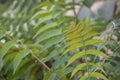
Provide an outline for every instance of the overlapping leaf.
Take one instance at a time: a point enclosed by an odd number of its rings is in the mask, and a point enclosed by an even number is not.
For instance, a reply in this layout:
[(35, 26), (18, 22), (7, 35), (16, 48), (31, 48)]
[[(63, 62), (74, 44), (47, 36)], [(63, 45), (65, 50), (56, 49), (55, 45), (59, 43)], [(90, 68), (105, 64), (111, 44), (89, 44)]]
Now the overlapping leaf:
[[(89, 26), (87, 27), (85, 26), (86, 22), (87, 21), (83, 21), (83, 25), (82, 23), (77, 25), (75, 24), (71, 25), (70, 28), (70, 30), (69, 28), (65, 35), (65, 40), (63, 41), (66, 41), (66, 47), (65, 45), (66, 50), (63, 54), (63, 55), (67, 53), (68, 52), (79, 49), (79, 48), (83, 48), (87, 46), (93, 46), (100, 43), (104, 42), (105, 41), (99, 39), (95, 39), (91, 38), (98, 34), (99, 33), (96, 33), (92, 31), (94, 29), (94, 25), (93, 27)], [(97, 65), (96, 63), (92, 62), (88, 62), (86, 58), (90, 56), (87, 55), (93, 55), (102, 57), (107, 58), (107, 55), (102, 52), (98, 50), (93, 49), (87, 50), (87, 48), (85, 48), (85, 50), (84, 50), (80, 52), (74, 53), (72, 57), (68, 60), (68, 62), (66, 66), (67, 67), (71, 64), (78, 59), (83, 58), (85, 58), (85, 63), (80, 63), (82, 64), (77, 65), (77, 67), (73, 69), (71, 76), (72, 77), (80, 70), (82, 70), (82, 68), (91, 66), (96, 68), (97, 69), (101, 70), (104, 74), (105, 72), (101, 66), (102, 65)], [(88, 72), (88, 75), (81, 76), (80, 80), (86, 80), (88, 78), (93, 77), (102, 79), (107, 80), (108, 80), (104, 75), (96, 71), (94, 72), (91, 73), (93, 74), (89, 74), (88, 69), (89, 71), (89, 68), (85, 71)]]

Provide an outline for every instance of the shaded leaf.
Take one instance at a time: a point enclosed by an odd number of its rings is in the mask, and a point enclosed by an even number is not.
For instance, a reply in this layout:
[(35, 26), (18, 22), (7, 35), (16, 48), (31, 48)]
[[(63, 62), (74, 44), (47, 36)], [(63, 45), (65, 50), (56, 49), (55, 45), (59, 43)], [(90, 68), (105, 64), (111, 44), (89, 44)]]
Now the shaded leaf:
[(4, 63), (3, 62), (0, 58), (0, 72), (2, 68)]
[(13, 41), (10, 41), (4, 44), (1, 50), (0, 51), (0, 59), (2, 59), (8, 51), (9, 49), (15, 45), (16, 41), (15, 40), (11, 40)]
[(20, 63), (23, 59), (25, 57), (30, 53), (30, 50), (29, 49), (25, 49), (25, 50), (20, 51), (15, 57), (13, 61), (14, 72), (14, 74), (16, 70)]
[(47, 41), (47, 42), (43, 47), (41, 51), (44, 51), (53, 45), (54, 45), (62, 41), (63, 40), (62, 36), (56, 36), (58, 37), (54, 37)]
[(64, 51), (63, 47), (61, 47), (59, 48), (54, 49), (46, 58), (45, 56), (44, 60), (45, 62), (54, 57), (58, 55)]

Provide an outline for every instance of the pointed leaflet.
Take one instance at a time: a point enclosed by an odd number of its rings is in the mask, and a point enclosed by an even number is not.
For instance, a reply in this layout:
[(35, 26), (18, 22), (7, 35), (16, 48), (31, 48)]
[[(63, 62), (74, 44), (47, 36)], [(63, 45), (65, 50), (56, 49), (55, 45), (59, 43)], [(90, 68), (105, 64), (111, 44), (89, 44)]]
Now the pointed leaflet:
[(41, 51), (44, 51), (53, 45), (54, 45), (62, 41), (63, 40), (62, 36), (58, 36), (54, 37), (47, 41), (45, 45), (43, 47)]
[(31, 20), (36, 19), (40, 19), (38, 18), (43, 17), (43, 15), (45, 15), (49, 13), (49, 11), (45, 10), (41, 11), (40, 11), (35, 14), (31, 19)]
[(47, 21), (48, 20), (49, 20), (53, 18), (50, 14), (49, 16), (45, 16), (44, 18), (40, 19), (34, 28), (35, 28), (39, 27), (40, 23), (41, 25), (42, 23)]
[(43, 59), (44, 61), (45, 62), (54, 57), (58, 55), (64, 51), (63, 47), (59, 47), (59, 48), (54, 49), (48, 56)]
[(52, 28), (56, 27), (57, 25), (57, 23), (55, 22), (53, 23), (47, 24), (38, 30), (34, 37), (32, 38), (34, 38), (40, 34), (40, 33), (44, 32), (44, 31), (49, 29)]
[(84, 76), (81, 77), (80, 80), (85, 80), (89, 77), (93, 77), (98, 78), (105, 80), (109, 80), (102, 74), (97, 72), (91, 72), (88, 76), (88, 74)]
[(13, 62), (14, 74), (18, 66), (25, 56), (26, 57), (30, 52), (30, 50), (29, 49), (25, 49), (25, 50), (20, 51), (15, 57), (13, 61)]
[(65, 5), (65, 3), (61, 1), (52, 2), (48, 1), (46, 2), (42, 2), (39, 6), (38, 4), (37, 8), (41, 8), (46, 6), (55, 5)]
[(8, 51), (9, 49), (15, 45), (16, 41), (15, 40), (11, 40), (13, 41), (10, 41), (4, 44), (1, 50), (0, 51), (0, 59), (2, 59)]
[(76, 66), (72, 72), (71, 77), (72, 78), (79, 70), (83, 70), (81, 69), (87, 66), (88, 68), (88, 66), (92, 66), (96, 67), (96, 68), (101, 70), (101, 71), (105, 73), (101, 66), (97, 65), (93, 63), (81, 63), (83, 64), (79, 64), (77, 67)]
[(37, 43), (38, 43), (45, 40), (55, 36), (61, 35), (62, 33), (62, 29), (53, 29), (51, 30), (50, 30), (42, 34), (41, 35), (41, 36), (37, 38)]
[[(75, 27), (77, 28), (73, 30), (75, 31), (70, 32), (72, 31), (70, 30), (69, 29), (65, 35), (67, 37), (73, 36), (71, 35), (73, 34), (77, 32), (77, 33), (81, 31), (86, 25), (86, 20), (85, 20), (81, 23), (80, 23), (77, 25), (70, 26), (71, 29), (71, 27)], [(71, 34), (71, 33), (72, 33), (72, 34)]]
[(87, 54), (98, 55), (96, 56), (101, 56), (106, 58), (108, 56), (102, 52), (98, 50), (88, 50), (86, 51), (85, 51), (77, 53), (70, 58), (67, 65), (68, 66), (77, 59), (82, 57), (83, 56)]
[(78, 49), (79, 48), (91, 45), (95, 45), (96, 44), (104, 42), (102, 41), (104, 40), (95, 39), (91, 39), (93, 40), (89, 40), (85, 42), (83, 43), (85, 44), (81, 43), (76, 43), (69, 47), (68, 48), (64, 53), (64, 54), (72, 50)]
[(98, 34), (99, 33), (93, 33), (89, 34), (85, 36), (81, 37), (83, 38), (79, 37), (81, 38), (76, 38), (68, 42), (68, 45), (67, 43), (66, 47), (69, 46), (74, 45), (72, 44), (78, 43), (89, 38), (94, 36)]
[(67, 42), (67, 40), (71, 40), (77, 38), (77, 37), (86, 36), (86, 34), (93, 30), (95, 28), (93, 27), (88, 27), (88, 28), (84, 30), (81, 32), (79, 32), (75, 31), (75, 32), (68, 35), (65, 39)]

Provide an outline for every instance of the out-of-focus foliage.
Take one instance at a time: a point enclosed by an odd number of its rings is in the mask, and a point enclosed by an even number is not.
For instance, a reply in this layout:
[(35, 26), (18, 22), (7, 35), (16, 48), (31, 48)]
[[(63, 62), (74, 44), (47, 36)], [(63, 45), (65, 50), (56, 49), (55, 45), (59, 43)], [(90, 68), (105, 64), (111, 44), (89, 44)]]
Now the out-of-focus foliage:
[[(118, 40), (108, 39), (103, 39), (105, 40), (98, 39), (94, 39), (95, 35), (99, 36), (101, 34), (94, 31), (94, 30), (98, 28), (96, 25), (96, 22), (94, 22), (88, 19), (82, 20), (84, 21), (79, 21), (75, 20), (75, 17), (69, 17), (64, 15), (68, 10), (73, 9), (73, 2), (67, 3), (63, 0), (59, 1), (60, 0), (40, 0), (0, 0), (0, 56), (0, 80), (70, 80), (68, 79), (75, 80), (79, 80), (77, 79), (84, 80), (95, 80), (99, 79), (108, 80), (115, 80), (119, 79), (120, 72), (119, 67), (120, 66), (119, 61), (119, 32), (114, 30), (113, 34), (117, 35)], [(108, 54), (106, 50), (106, 46), (108, 51), (109, 49), (113, 52), (112, 54)], [(84, 0), (85, 5), (87, 5), (85, 1)], [(97, 44), (99, 43), (104, 43), (102, 44)], [(106, 34), (103, 36), (107, 35), (109, 34)], [(97, 24), (99, 27), (100, 25)], [(99, 37), (101, 38), (104, 36)], [(79, 4), (83, 2), (78, 3)]]

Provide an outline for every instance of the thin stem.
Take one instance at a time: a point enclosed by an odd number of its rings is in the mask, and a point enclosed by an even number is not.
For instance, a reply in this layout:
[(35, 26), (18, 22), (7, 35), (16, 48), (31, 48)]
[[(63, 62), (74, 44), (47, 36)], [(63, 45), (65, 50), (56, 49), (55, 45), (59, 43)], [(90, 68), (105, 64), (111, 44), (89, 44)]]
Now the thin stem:
[[(43, 62), (35, 55), (36, 54), (32, 52), (32, 49), (31, 51), (31, 55), (41, 64), (48, 70), (50, 71), (50, 68)], [(20, 40), (20, 43), (23, 47), (24, 49), (24, 46), (22, 42)]]
[(43, 62), (31, 51), (31, 55), (41, 64), (48, 70), (50, 71), (50, 68)]
[[(85, 61), (87, 64), (87, 68), (88, 76), (88, 80), (89, 80), (89, 76), (90, 74), (88, 66), (89, 66), (87, 59), (87, 55), (86, 51), (85, 43), (83, 42), (83, 45), (85, 48), (84, 47), (85, 53)], [(82, 39), (83, 40), (83, 36)]]
[(77, 14), (75, 10), (75, 2), (76, 1), (72, 0), (72, 7), (75, 18), (75, 23), (77, 19)]

